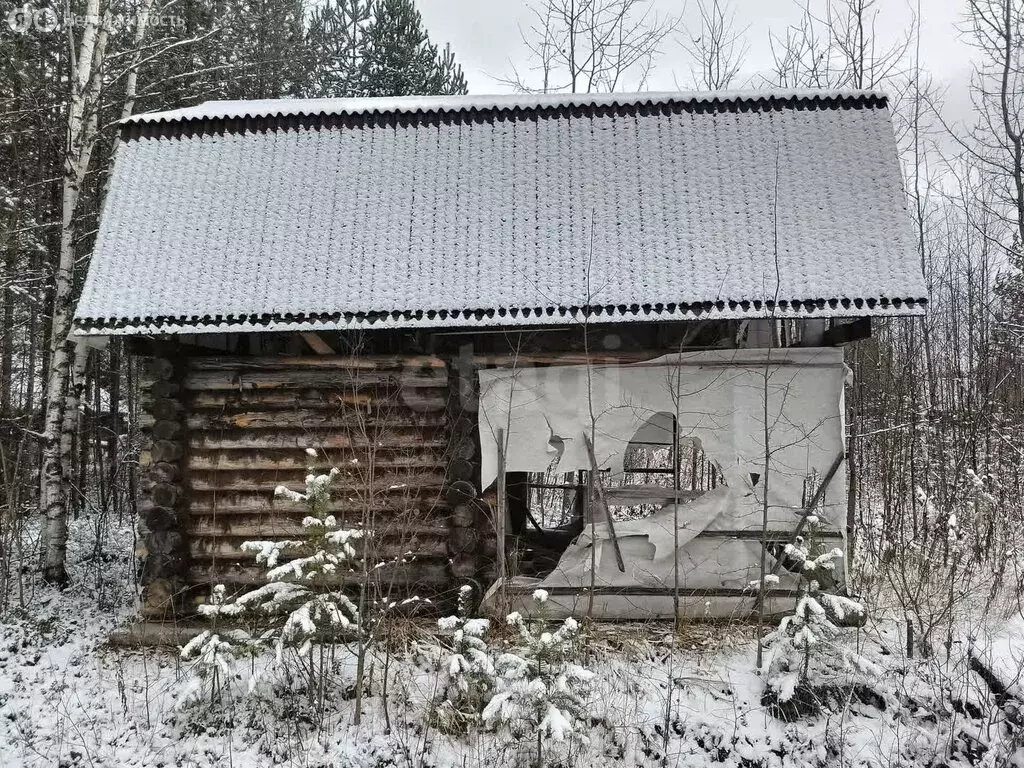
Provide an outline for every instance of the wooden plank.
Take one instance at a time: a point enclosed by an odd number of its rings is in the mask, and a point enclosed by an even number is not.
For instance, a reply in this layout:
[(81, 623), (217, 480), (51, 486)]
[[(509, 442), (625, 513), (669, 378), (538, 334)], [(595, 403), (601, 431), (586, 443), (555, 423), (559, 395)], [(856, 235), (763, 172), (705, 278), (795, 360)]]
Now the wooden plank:
[(318, 355), (335, 355), (336, 353), (326, 341), (316, 332), (301, 332), (297, 335)]
[(633, 506), (645, 504), (659, 504), (666, 505), (675, 500), (686, 502), (691, 501), (704, 495), (704, 491), (683, 490), (675, 491), (671, 488), (646, 485), (623, 485), (603, 489), (605, 496), (609, 505), (618, 506)]
[(547, 352), (525, 353), (482, 354), (471, 356), (472, 365), (479, 366), (507, 367), (527, 365), (567, 365), (592, 364), (627, 364), (645, 361), (679, 352), (678, 347), (673, 349), (609, 352)]
[[(705, 530), (697, 534), (697, 538), (739, 539), (744, 540), (761, 541), (763, 532), (759, 529), (747, 529), (745, 530)], [(782, 530), (770, 530), (764, 533), (764, 537), (768, 542), (775, 543), (783, 542), (788, 543), (792, 540), (792, 531)], [(814, 534), (823, 539), (842, 539), (843, 534), (839, 531), (833, 530), (821, 530)]]
[[(587, 586), (576, 587), (568, 586), (545, 586), (542, 588), (552, 596), (583, 596), (591, 594), (598, 596), (642, 597), (647, 596), (673, 596), (677, 594), (681, 597), (751, 597), (753, 593), (750, 589), (719, 587), (697, 588), (681, 588), (677, 590), (670, 586), (662, 587), (630, 586), (597, 586), (592, 589)], [(780, 589), (768, 589), (765, 594), (775, 598), (796, 598), (803, 594), (800, 590)], [(507, 588), (511, 594), (532, 594), (538, 585), (532, 585), (528, 587), (509, 585)]]
[(508, 510), (507, 501), (507, 484), (505, 456), (506, 447), (503, 428), (497, 428), (496, 437), (498, 455), (497, 480), (497, 501), (494, 512), (495, 528), (497, 548), (497, 576), (498, 580), (504, 580), (507, 574), (506, 543)]
[(287, 369), (302, 369), (377, 370), (403, 370), (412, 371), (424, 369), (445, 370), (446, 362), (439, 357), (428, 355), (334, 355), (300, 356), (292, 355), (243, 357), (237, 356), (200, 356), (189, 358), (189, 368), (198, 371), (270, 370)]
[(617, 567), (622, 573), (626, 572), (620, 546), (614, 529), (614, 520), (602, 487), (599, 468), (589, 434), (584, 434), (584, 441), (590, 462), (594, 488), (605, 515), (615, 554)]
[(446, 388), (448, 384), (446, 372), (428, 377), (414, 373), (369, 371), (353, 373), (335, 371), (290, 369), (246, 372), (240, 373), (230, 370), (192, 371), (184, 377), (183, 388), (188, 391), (237, 391), (269, 389), (281, 389), (288, 390), (324, 387), (336, 389), (353, 390), (382, 385), (398, 385), (404, 388)]
[[(808, 519), (814, 512), (824, 495), (828, 486), (845, 459), (845, 453), (840, 451), (822, 480), (812, 498), (804, 508), (802, 516), (797, 525), (790, 535), (789, 542), (794, 543), (801, 534), (808, 523)], [(776, 558), (770, 574), (776, 575), (782, 567), (783, 558)]]
[[(479, 367), (511, 367), (533, 365), (630, 365), (643, 368), (646, 363), (652, 367), (720, 367), (727, 366), (764, 368), (767, 360), (746, 358), (739, 349), (734, 360), (708, 360), (684, 359), (680, 361), (657, 362), (658, 358), (680, 353), (678, 346), (670, 349), (614, 352), (552, 352), (475, 355), (471, 358), (472, 364)], [(781, 357), (770, 361), (771, 366), (799, 365), (803, 367), (835, 367), (836, 363), (801, 363)], [(683, 354), (704, 351), (700, 348), (682, 349)]]
[(870, 317), (862, 317), (851, 320), (837, 318), (832, 320), (831, 327), (823, 333), (820, 346), (837, 346), (868, 338), (872, 336), (872, 325)]

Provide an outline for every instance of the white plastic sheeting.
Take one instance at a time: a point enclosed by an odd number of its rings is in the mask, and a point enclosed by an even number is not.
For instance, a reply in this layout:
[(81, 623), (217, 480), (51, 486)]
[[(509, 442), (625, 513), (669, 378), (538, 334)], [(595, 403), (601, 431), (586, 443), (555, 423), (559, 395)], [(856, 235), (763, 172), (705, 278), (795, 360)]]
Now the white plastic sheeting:
[[(692, 501), (666, 506), (649, 518), (616, 523), (616, 535), (627, 567), (624, 574), (617, 569), (607, 525), (599, 521), (594, 530), (596, 573), (591, 577), (591, 527), (568, 548), (554, 572), (543, 583), (549, 586), (672, 586), (675, 572), (673, 521), (678, 520), (679, 585), (687, 589), (742, 589), (759, 576), (760, 544), (756, 537), (699, 536), (706, 531), (761, 531), (767, 454), (768, 522), (770, 530), (793, 530), (802, 517), (804, 503), (844, 449), (843, 389), (846, 373), (840, 348), (719, 350), (671, 355), (636, 365), (557, 366), (545, 368), (489, 369), (480, 372), (480, 425), (483, 488), (496, 480), (499, 428), (504, 434), (506, 471), (568, 471), (591, 468), (583, 437), (591, 434), (598, 465), (620, 475), (627, 445), (655, 433), (671, 432), (672, 417), (676, 417), (680, 437), (696, 439), (723, 473), (725, 484)], [(841, 466), (828, 485), (816, 513), (825, 529), (843, 531), (846, 505), (845, 466)], [(795, 577), (780, 569), (780, 588), (796, 586)]]

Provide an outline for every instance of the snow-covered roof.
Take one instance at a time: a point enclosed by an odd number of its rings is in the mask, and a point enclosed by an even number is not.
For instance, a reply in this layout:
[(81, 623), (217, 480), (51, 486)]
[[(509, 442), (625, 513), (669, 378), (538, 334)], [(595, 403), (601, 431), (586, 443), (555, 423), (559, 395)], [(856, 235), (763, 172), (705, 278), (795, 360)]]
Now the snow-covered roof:
[(784, 90), (758, 90), (584, 94), (566, 93), (418, 96), (375, 98), (233, 100), (213, 101), (181, 109), (135, 115), (127, 119), (127, 123), (151, 123), (224, 118), (336, 114), (397, 113), (425, 113), (496, 110), (501, 111), (573, 107), (656, 105), (681, 102), (702, 104), (794, 100), (827, 102), (842, 98), (853, 99), (868, 97), (883, 100), (886, 96), (882, 92), (842, 89), (826, 90), (788, 89)]
[(135, 118), (124, 126), (91, 265), (75, 317), (78, 333), (138, 333), (319, 328), (565, 324), (586, 316), (605, 321), (760, 316), (915, 314), (923, 311), (926, 294), (912, 239), (886, 98), (879, 93), (829, 92), (490, 96), (223, 102)]

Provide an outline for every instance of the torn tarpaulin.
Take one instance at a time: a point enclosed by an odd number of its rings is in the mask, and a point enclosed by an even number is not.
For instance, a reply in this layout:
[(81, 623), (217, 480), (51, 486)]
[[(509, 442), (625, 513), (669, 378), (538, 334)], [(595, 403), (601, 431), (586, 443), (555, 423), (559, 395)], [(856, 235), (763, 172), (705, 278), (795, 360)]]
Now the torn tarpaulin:
[[(680, 506), (668, 505), (651, 517), (618, 526), (618, 539), (628, 562), (626, 575), (606, 566), (602, 545), (609, 535), (602, 524), (594, 528), (594, 546), (598, 547), (596, 582), (610, 585), (663, 585), (674, 571), (673, 520), (679, 520), (679, 559), (684, 582), (694, 588), (741, 587), (757, 574), (760, 543), (723, 538), (698, 538), (702, 531), (753, 531), (762, 525), (767, 452), (768, 526), (784, 530), (794, 530), (806, 504), (809, 478), (822, 477), (843, 450), (843, 388), (845, 372), (840, 348), (791, 348), (706, 351), (671, 355), (635, 365), (560, 366), (480, 371), (480, 433), (483, 456), (482, 485), (493, 483), (497, 469), (497, 429), (504, 430), (506, 471), (568, 471), (591, 468), (582, 436), (592, 435), (598, 466), (621, 474), (624, 454), (630, 442), (671, 442), (672, 424), (676, 419), (680, 438), (695, 439), (722, 471), (726, 486)], [(590, 583), (590, 528), (568, 549), (548, 582), (568, 585)], [(841, 467), (829, 485), (816, 512), (826, 528), (841, 531), (845, 514), (845, 467)]]

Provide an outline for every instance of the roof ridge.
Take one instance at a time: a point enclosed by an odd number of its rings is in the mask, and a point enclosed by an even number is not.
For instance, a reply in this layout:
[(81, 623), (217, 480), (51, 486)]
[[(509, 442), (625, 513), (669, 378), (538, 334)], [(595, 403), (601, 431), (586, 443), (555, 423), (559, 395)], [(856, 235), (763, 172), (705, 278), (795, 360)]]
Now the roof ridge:
[(566, 93), (334, 98), (320, 99), (282, 99), (210, 101), (197, 105), (174, 110), (138, 114), (123, 120), (125, 124), (175, 123), (219, 119), (269, 118), (327, 115), (414, 114), (560, 109), (570, 107), (620, 107), (674, 104), (716, 104), (793, 102), (835, 104), (847, 101), (887, 103), (888, 96), (884, 91), (853, 89), (764, 89), (758, 90), (651, 92), (591, 94)]

